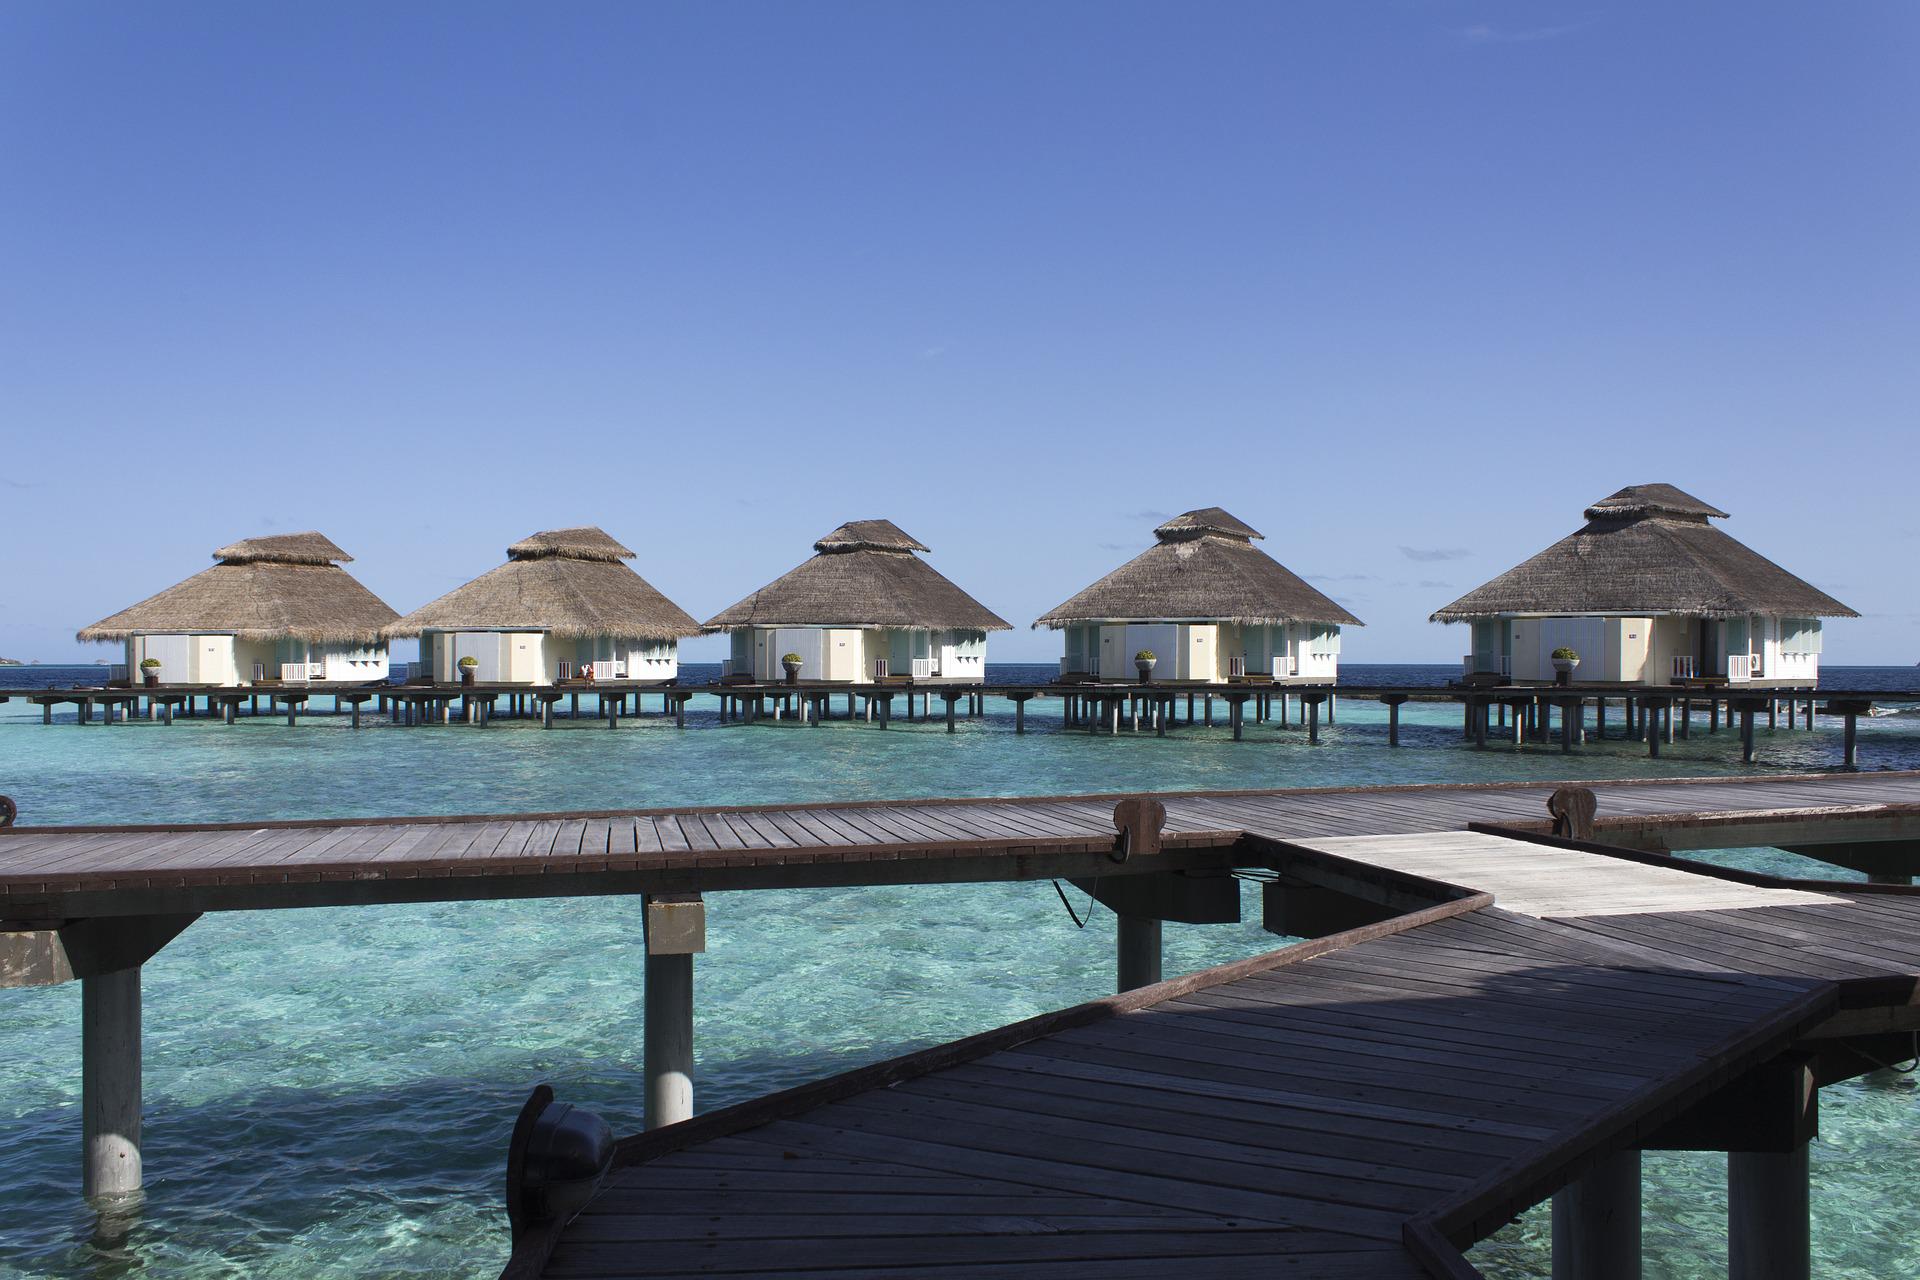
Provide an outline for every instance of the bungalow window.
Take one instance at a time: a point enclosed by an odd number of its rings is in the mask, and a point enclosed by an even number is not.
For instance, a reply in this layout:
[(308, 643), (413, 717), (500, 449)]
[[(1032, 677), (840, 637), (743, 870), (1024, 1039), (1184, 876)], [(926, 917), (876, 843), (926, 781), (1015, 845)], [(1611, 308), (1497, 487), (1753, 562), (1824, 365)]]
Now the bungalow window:
[(1781, 651), (1788, 654), (1817, 654), (1821, 652), (1821, 620), (1810, 618), (1786, 618), (1781, 621)]

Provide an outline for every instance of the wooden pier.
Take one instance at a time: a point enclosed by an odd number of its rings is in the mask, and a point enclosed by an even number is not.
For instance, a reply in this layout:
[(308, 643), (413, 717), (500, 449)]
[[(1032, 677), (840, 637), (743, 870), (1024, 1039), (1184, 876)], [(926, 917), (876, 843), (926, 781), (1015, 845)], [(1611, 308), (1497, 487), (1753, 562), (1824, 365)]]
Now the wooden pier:
[[(204, 911), (613, 893), (645, 898), (647, 1134), (625, 1141), (602, 1194), (571, 1227), (522, 1217), (510, 1275), (677, 1275), (731, 1271), (809, 1275), (1202, 1275), (1470, 1275), (1457, 1251), (1556, 1189), (1566, 1245), (1595, 1266), (1638, 1247), (1618, 1232), (1636, 1150), (1661, 1145), (1736, 1150), (1738, 1247), (1777, 1259), (1803, 1199), (1814, 1087), (1906, 1056), (1920, 1021), (1920, 902), (1906, 885), (1784, 883), (1635, 850), (1769, 844), (1873, 864), (1884, 881), (1920, 873), (1920, 772), (1591, 784), (1597, 820), (1560, 802), (1576, 840), (1546, 834), (1552, 785), (1507, 784), (927, 801), (189, 826), (14, 827), (0, 831), (0, 986), (82, 980), (86, 1191), (106, 1197), (140, 1187), (140, 966)], [(696, 1120), (693, 985), (709, 890), (1070, 878), (1119, 915), (1119, 996)], [(1159, 984), (1159, 922), (1238, 919), (1238, 875), (1260, 878), (1267, 927), (1313, 942)]]
[[(1483, 748), (1504, 741), (1574, 752), (1587, 743), (1612, 737), (1644, 744), (1649, 757), (1699, 731), (1737, 730), (1743, 763), (1756, 761), (1758, 728), (1814, 729), (1816, 712), (1843, 720), (1843, 763), (1857, 765), (1857, 720), (1880, 704), (1920, 705), (1920, 690), (1868, 691), (1716, 684), (1621, 686), (1462, 685), (1408, 686), (1090, 682), (1035, 684), (893, 681), (861, 684), (715, 682), (704, 685), (616, 682), (539, 686), (478, 683), (223, 687), (189, 686), (70, 688), (0, 691), (0, 705), (15, 697), (38, 706), (47, 725), (59, 707), (72, 706), (77, 725), (107, 724), (211, 717), (233, 724), (267, 715), (295, 725), (304, 714), (347, 714), (357, 729), (368, 715), (393, 726), (472, 725), (534, 720), (549, 729), (582, 721), (612, 729), (652, 714), (687, 729), (693, 699), (713, 698), (717, 726), (751, 723), (818, 727), (837, 718), (886, 729), (895, 721), (942, 720), (951, 734), (962, 719), (984, 718), (989, 698), (1012, 704), (1014, 733), (1028, 732), (1028, 706), (1037, 699), (1059, 701), (1061, 729), (1096, 734), (1149, 733), (1161, 737), (1198, 726), (1228, 728), (1236, 741), (1263, 725), (1283, 735), (1295, 729), (1315, 745), (1343, 699), (1376, 701), (1387, 709), (1386, 745), (1402, 746), (1401, 710), (1406, 704), (1448, 702), (1462, 707), (1462, 738)], [(1609, 733), (1609, 715), (1617, 716), (1618, 732)]]

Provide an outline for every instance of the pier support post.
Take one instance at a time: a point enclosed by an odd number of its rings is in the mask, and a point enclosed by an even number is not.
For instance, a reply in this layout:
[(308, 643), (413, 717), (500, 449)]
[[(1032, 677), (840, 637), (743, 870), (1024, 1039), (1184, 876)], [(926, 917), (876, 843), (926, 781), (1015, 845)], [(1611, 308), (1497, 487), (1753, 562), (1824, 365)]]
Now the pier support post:
[(1117, 989), (1122, 992), (1157, 983), (1162, 979), (1162, 922), (1158, 920), (1124, 915), (1117, 916)]
[(645, 1129), (651, 1130), (692, 1118), (693, 1110), (694, 1021), (693, 956), (704, 951), (705, 931), (704, 903), (697, 893), (677, 895), (650, 895), (645, 899), (644, 928), (646, 951), (644, 997), (644, 1031)]
[(1751, 765), (1754, 761), (1754, 709), (1749, 703), (1740, 709), (1740, 727), (1743, 763)]
[(1400, 708), (1407, 700), (1407, 695), (1383, 695), (1382, 701), (1386, 703), (1389, 710), (1389, 747), (1397, 747), (1401, 744), (1399, 740)]
[(959, 695), (949, 692), (943, 695), (945, 706), (945, 727), (948, 734), (956, 733), (956, 706)]
[(1641, 1159), (1639, 1151), (1630, 1150), (1612, 1154), (1552, 1197), (1552, 1280), (1638, 1280), (1642, 1273), (1641, 1228)]
[(1857, 769), (1857, 716), (1871, 711), (1871, 703), (1862, 701), (1842, 701), (1829, 703), (1829, 711), (1839, 713), (1843, 718), (1844, 733), (1843, 742), (1843, 763), (1848, 770)]
[(138, 1192), (142, 1186), (141, 1139), (141, 966), (133, 965), (82, 979), (82, 1048), (84, 1168), (84, 1194), (90, 1199)]
[(1809, 1148), (1804, 1141), (1788, 1152), (1731, 1152), (1728, 1157), (1728, 1216), (1729, 1280), (1810, 1280), (1810, 1243)]
[(1302, 700), (1306, 705), (1306, 713), (1309, 731), (1309, 743), (1316, 745), (1320, 742), (1319, 729), (1319, 715), (1323, 698), (1319, 696), (1302, 695)]

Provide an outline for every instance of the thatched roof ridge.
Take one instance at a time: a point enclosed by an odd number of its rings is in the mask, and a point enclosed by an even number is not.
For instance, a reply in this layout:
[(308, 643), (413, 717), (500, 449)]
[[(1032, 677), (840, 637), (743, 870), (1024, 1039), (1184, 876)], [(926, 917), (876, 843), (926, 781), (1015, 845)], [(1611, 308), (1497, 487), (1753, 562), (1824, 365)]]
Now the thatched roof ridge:
[(1584, 513), (1588, 519), (1623, 518), (1652, 514), (1695, 519), (1702, 522), (1710, 518), (1727, 519), (1729, 514), (1702, 501), (1671, 485), (1657, 483), (1628, 486), (1590, 506)]
[(1707, 523), (1722, 513), (1670, 486), (1636, 486), (1590, 507), (1586, 526), (1431, 615), (1435, 622), (1467, 621), (1513, 615), (1625, 615), (1853, 617), (1858, 613)]
[(217, 561), (236, 563), (259, 562), (322, 565), (351, 562), (354, 558), (318, 531), (307, 531), (298, 533), (264, 536), (240, 540), (214, 551), (213, 558)]
[(381, 630), (398, 615), (333, 561), (351, 558), (318, 532), (244, 540), (221, 549), (218, 564), (76, 633), (81, 642), (114, 642), (139, 634), (233, 634), (242, 640), (270, 642), (291, 638), (316, 643), (373, 645), (379, 642)]
[(507, 555), (514, 559), (535, 559), (545, 557), (556, 557), (616, 563), (620, 560), (634, 558), (636, 554), (596, 526), (583, 526), (535, 533), (509, 546)]
[(913, 553), (927, 549), (886, 519), (847, 522), (815, 544), (817, 555), (702, 624), (708, 633), (752, 627), (888, 627), (993, 631), (1011, 629), (1008, 624)]
[(1218, 507), (1189, 512), (1156, 528), (1157, 543), (1038, 619), (1033, 627), (1059, 628), (1090, 623), (1191, 621), (1265, 625), (1299, 622), (1364, 626), (1360, 619), (1256, 547), (1251, 540), (1263, 536)]
[(509, 561), (389, 624), (384, 633), (390, 637), (417, 636), (428, 630), (541, 631), (565, 638), (604, 636), (666, 641), (696, 635), (701, 628), (693, 618), (620, 560), (634, 554), (596, 527), (537, 533), (512, 545)]
[(1155, 529), (1155, 536), (1163, 542), (1202, 536), (1210, 534), (1246, 540), (1264, 540), (1264, 535), (1217, 506), (1189, 511), (1168, 519)]
[(816, 551), (833, 552), (868, 550), (903, 552), (930, 552), (930, 548), (912, 538), (891, 521), (884, 519), (867, 519), (846, 522), (813, 544)]

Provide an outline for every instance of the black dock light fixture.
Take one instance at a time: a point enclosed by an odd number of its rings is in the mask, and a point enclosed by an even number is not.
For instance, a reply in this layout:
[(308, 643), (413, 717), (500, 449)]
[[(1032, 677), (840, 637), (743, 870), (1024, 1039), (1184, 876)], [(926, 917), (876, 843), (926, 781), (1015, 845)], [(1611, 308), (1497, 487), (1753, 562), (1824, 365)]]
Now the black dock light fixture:
[(543, 1084), (535, 1088), (520, 1112), (510, 1143), (506, 1190), (506, 1201), (512, 1236), (516, 1242), (529, 1229), (573, 1218), (595, 1193), (611, 1165), (615, 1143), (609, 1125), (598, 1115), (555, 1100), (551, 1087)]

